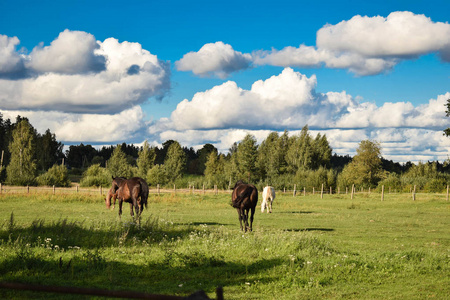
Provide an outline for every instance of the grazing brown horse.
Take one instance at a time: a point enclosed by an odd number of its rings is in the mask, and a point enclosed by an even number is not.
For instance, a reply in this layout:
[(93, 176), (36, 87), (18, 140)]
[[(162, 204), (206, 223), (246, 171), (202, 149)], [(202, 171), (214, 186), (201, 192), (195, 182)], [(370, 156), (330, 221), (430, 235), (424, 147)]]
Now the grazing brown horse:
[(113, 207), (114, 209), (116, 197), (119, 201), (119, 217), (122, 213), (122, 205), (123, 201), (130, 203), (130, 212), (131, 216), (134, 216), (133, 208), (136, 212), (136, 215), (139, 217), (145, 207), (147, 207), (148, 195), (149, 191), (148, 186), (144, 179), (138, 177), (134, 177), (130, 179), (120, 178), (122, 177), (113, 178), (112, 186), (108, 193), (106, 200), (105, 198), (107, 208), (109, 208), (111, 204), (111, 198), (115, 199)]
[[(252, 232), (252, 226), (255, 209), (258, 199), (258, 193), (257, 188), (253, 185), (244, 183), (241, 179), (235, 185), (233, 189), (232, 196), (232, 200), (231, 205), (236, 208), (239, 216), (241, 230), (247, 231), (247, 229)], [(249, 211), (251, 212), (250, 219), (250, 225), (248, 222), (249, 215)], [(243, 221), (244, 222), (245, 230), (243, 227)]]

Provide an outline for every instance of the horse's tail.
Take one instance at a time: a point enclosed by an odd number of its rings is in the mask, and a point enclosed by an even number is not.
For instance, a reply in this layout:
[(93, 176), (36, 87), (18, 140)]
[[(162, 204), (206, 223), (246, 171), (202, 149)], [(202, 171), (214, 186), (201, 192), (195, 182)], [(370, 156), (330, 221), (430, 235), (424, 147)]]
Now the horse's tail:
[(145, 180), (144, 180), (141, 178), (139, 178), (139, 182), (141, 187), (141, 200), (143, 207), (147, 208), (148, 202), (149, 189), (148, 185)]
[(240, 208), (242, 203), (245, 198), (245, 197), (244, 193), (239, 194), (237, 197), (235, 197), (237, 198), (231, 201), (231, 206), (233, 206), (235, 208)]

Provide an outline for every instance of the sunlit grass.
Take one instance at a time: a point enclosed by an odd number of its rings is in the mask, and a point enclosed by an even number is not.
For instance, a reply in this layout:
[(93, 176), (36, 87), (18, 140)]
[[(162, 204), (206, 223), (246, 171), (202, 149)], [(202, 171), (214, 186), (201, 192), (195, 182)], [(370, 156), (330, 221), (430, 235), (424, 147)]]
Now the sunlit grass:
[[(277, 194), (272, 214), (261, 213), (257, 206), (253, 232), (245, 234), (239, 230), (237, 213), (229, 204), (229, 194), (215, 195), (168, 193), (159, 195), (150, 194), (148, 210), (144, 211), (139, 223), (129, 216), (129, 205), (125, 204), (122, 219), (118, 218), (118, 209), (106, 210), (102, 196), (52, 195), (0, 195), (0, 280), (66, 286), (74, 286), (137, 291), (162, 294), (188, 295), (197, 290), (204, 290), (213, 298), (216, 286), (224, 286), (225, 299), (295, 299), (334, 298), (357, 299), (377, 298), (382, 299), (421, 299), (429, 297), (444, 300), (449, 293), (450, 233), (449, 219), (450, 205), (441, 195), (421, 194), (414, 203), (408, 194), (387, 194), (382, 203), (378, 194), (360, 194), (351, 199), (349, 195), (326, 195), (322, 200), (319, 195), (297, 196)], [(0, 298), (62, 298), (58, 295), (0, 290)]]

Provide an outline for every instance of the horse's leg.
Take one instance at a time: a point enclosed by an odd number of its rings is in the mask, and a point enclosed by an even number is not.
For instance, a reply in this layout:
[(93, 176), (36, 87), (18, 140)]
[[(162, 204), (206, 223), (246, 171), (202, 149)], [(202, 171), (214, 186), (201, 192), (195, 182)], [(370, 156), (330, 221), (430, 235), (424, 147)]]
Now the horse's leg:
[(245, 232), (247, 232), (248, 227), (249, 229), (248, 216), (248, 209), (244, 209), (242, 210), (243, 214), (244, 224), (245, 228)]
[(255, 207), (253, 207), (251, 208), (250, 223), (250, 231), (252, 231), (252, 225), (254, 217), (255, 209)]
[(268, 203), (269, 203), (268, 213), (272, 213), (272, 203), (273, 199), (270, 199)]
[(237, 210), (239, 218), (240, 226), (242, 232), (243, 229), (242, 220), (242, 216), (241, 209), (237, 208)]
[(133, 203), (130, 203), (130, 211), (131, 217), (134, 217)]
[(122, 211), (123, 200), (120, 198), (119, 199), (119, 217), (121, 217)]
[(113, 198), (114, 202), (113, 200), (113, 205), (112, 210), (114, 210), (116, 202), (117, 197), (115, 193), (114, 195)]
[(266, 205), (264, 198), (261, 204), (261, 211), (263, 214)]

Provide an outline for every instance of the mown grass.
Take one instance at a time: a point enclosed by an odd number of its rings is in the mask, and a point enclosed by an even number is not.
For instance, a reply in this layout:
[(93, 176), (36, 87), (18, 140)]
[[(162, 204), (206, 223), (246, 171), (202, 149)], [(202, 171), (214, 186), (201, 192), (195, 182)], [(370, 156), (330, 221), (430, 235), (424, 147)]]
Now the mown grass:
[[(450, 204), (442, 194), (420, 194), (414, 202), (408, 194), (387, 195), (382, 203), (378, 194), (358, 194), (352, 201), (349, 195), (303, 196), (294, 197), (278, 193), (272, 214), (262, 214), (257, 206), (253, 232), (245, 234), (239, 231), (237, 213), (229, 204), (229, 195), (195, 195), (179, 194), (151, 195), (148, 210), (144, 211), (140, 224), (130, 218), (128, 205), (124, 205), (124, 215), (119, 220), (117, 211), (107, 211), (101, 196), (53, 195), (0, 195), (0, 280), (17, 282), (64, 286), (90, 287), (186, 296), (198, 290), (205, 290), (212, 299), (216, 286), (223, 286), (225, 299), (422, 299), (427, 298), (446, 299), (450, 293)], [(60, 294), (37, 293), (0, 290), (0, 297), (8, 299), (62, 298)], [(79, 299), (79, 296), (67, 295), (66, 299)]]

